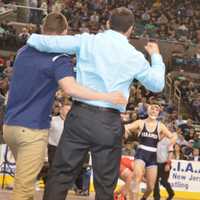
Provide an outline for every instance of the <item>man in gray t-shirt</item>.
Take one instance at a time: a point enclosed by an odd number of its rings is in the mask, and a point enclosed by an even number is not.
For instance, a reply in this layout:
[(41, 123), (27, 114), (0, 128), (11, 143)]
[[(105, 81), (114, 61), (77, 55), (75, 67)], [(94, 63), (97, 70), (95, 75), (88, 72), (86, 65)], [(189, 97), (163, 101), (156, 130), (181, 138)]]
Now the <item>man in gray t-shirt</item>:
[(172, 200), (173, 196), (174, 196), (174, 192), (169, 182), (168, 181), (169, 176), (171, 167), (171, 161), (173, 154), (173, 146), (168, 138), (164, 138), (158, 143), (157, 150), (157, 154), (158, 172), (157, 179), (155, 184), (153, 197), (154, 195), (154, 200), (160, 200), (160, 189), (159, 184), (162, 184), (165, 188), (167, 190), (168, 196), (167, 200)]

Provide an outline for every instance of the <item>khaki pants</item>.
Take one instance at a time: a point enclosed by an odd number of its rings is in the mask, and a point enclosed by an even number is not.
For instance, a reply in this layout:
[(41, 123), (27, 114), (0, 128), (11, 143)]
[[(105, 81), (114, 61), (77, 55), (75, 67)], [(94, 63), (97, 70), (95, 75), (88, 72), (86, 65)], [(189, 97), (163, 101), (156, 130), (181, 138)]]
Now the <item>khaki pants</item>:
[(8, 145), (12, 152), (16, 161), (16, 170), (14, 186), (12, 200), (33, 200), (35, 184), (37, 176), (39, 173), (43, 165), (47, 146), (48, 138), (48, 129), (32, 129), (19, 126), (12, 126), (4, 125), (3, 130), (3, 136), (5, 141)]

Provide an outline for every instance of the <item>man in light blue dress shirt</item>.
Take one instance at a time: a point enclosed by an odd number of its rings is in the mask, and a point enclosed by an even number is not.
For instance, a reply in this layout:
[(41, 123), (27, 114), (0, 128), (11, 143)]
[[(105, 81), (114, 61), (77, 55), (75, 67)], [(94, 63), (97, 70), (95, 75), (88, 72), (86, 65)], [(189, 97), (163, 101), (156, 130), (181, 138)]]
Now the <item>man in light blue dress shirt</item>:
[[(107, 25), (109, 29), (103, 33), (93, 34), (84, 33), (79, 35), (69, 36), (49, 36), (33, 34), (28, 41), (29, 45), (43, 52), (51, 52), (75, 54), (77, 58), (77, 81), (83, 85), (101, 92), (108, 92), (118, 90), (122, 92), (128, 99), (129, 93), (129, 87), (133, 80), (136, 79), (149, 90), (156, 92), (160, 92), (164, 87), (165, 66), (156, 43), (148, 43), (145, 48), (151, 57), (151, 66), (142, 53), (138, 51), (129, 43), (128, 39), (132, 32), (134, 20), (132, 12), (126, 8), (122, 7), (113, 10)], [(112, 200), (119, 173), (119, 166), (121, 154), (121, 141), (124, 128), (121, 122), (120, 116), (120, 112), (125, 111), (125, 107), (113, 105), (102, 101), (90, 101), (75, 98), (72, 108), (65, 122), (65, 126), (58, 148), (53, 165), (50, 171), (44, 196), (44, 200), (64, 200), (66, 193), (71, 186), (79, 171), (85, 155), (90, 149), (92, 157), (92, 163), (94, 174), (94, 183), (96, 194), (96, 200)]]

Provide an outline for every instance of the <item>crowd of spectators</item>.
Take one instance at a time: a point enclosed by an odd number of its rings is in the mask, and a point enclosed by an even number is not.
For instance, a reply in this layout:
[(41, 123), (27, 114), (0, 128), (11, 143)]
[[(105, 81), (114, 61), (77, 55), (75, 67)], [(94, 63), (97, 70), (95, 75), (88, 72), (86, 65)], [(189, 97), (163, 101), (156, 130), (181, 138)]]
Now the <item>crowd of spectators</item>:
[(195, 79), (195, 77), (193, 76), (184, 76), (180, 74), (181, 75), (177, 75), (174, 85), (181, 91), (181, 94), (182, 104), (187, 107), (191, 114), (193, 119), (197, 121), (200, 121), (200, 79)]
[[(138, 37), (172, 41), (186, 42), (190, 44), (195, 44), (200, 43), (200, 5), (197, 0), (160, 0), (161, 3), (157, 3), (153, 0), (76, 0), (78, 1), (70, 0), (61, 0), (57, 1), (43, 0), (29, 0), (28, 6), (32, 7), (28, 9), (28, 22), (39, 25), (46, 14), (51, 11), (60, 11), (66, 16), (69, 22), (70, 28), (73, 33), (82, 32), (100, 32), (106, 30), (106, 22), (110, 15), (110, 12), (114, 7), (125, 6), (132, 10), (134, 14), (136, 23), (134, 29), (133, 37)], [(5, 37), (12, 35), (18, 36), (15, 30), (11, 27), (5, 27), (5, 22), (0, 27), (0, 35), (2, 31)]]
[[(6, 59), (5, 59), (0, 56), (0, 136), (2, 132), (3, 118), (3, 117), (5, 106), (5, 101), (7, 94), (7, 93), (9, 86), (9, 81), (11, 77), (12, 73), (12, 67), (14, 60), (14, 56), (12, 55), (10, 55), (10, 57)], [(1, 142), (1, 137), (0, 139), (0, 144)]]
[(200, 6), (197, 0), (184, 0), (180, 1), (176, 0), (162, 0), (160, 4), (155, 2), (154, 0), (113, 0), (109, 1), (101, 0), (84, 1), (78, 0), (80, 1), (64, 1), (61, 11), (67, 18), (72, 29), (76, 31), (80, 31), (80, 27), (87, 27), (91, 33), (92, 32), (103, 31), (105, 28), (106, 22), (109, 17), (109, 13), (113, 8), (121, 6), (125, 6), (132, 10), (134, 14), (136, 23), (135, 26), (135, 35), (140, 37), (144, 37), (158, 39), (174, 41), (184, 41), (196, 42), (197, 31), (200, 26)]

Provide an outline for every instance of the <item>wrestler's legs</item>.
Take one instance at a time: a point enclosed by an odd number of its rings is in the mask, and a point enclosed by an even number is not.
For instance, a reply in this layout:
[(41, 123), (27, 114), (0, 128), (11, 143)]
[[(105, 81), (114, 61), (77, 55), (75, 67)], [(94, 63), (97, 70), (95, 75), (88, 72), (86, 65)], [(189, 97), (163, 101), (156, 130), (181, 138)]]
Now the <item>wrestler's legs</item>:
[(134, 200), (138, 200), (139, 198), (140, 184), (144, 176), (145, 168), (145, 164), (143, 160), (136, 159), (134, 162), (134, 167), (133, 178), (131, 182), (131, 185), (133, 194), (133, 198)]
[(157, 166), (155, 165), (153, 165), (148, 167), (147, 166), (145, 175), (146, 181), (146, 183), (147, 187), (143, 196), (143, 199), (147, 199), (153, 190), (154, 188), (157, 176)]

